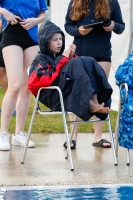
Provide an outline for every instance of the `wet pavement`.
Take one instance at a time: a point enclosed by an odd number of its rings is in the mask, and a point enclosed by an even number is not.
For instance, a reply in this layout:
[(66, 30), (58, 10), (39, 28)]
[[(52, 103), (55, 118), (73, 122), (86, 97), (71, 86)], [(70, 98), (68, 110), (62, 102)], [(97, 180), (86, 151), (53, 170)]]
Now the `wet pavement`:
[[(66, 151), (63, 147), (63, 143), (65, 140), (65, 134), (60, 133), (42, 134), (38, 133), (31, 135), (31, 139), (36, 143), (36, 148), (28, 148), (26, 156), (25, 163), (21, 165), (21, 161), (23, 152), (23, 147), (13, 146), (11, 150), (6, 152), (0, 151), (0, 186), (36, 186), (59, 185), (71, 185), (106, 184), (118, 184), (133, 183), (133, 151), (130, 152), (130, 164), (131, 165), (127, 166), (126, 161), (126, 150), (119, 146), (118, 166), (114, 165), (113, 155), (111, 149), (100, 148), (92, 146), (93, 138), (94, 137), (93, 133), (79, 133), (77, 147), (75, 150), (72, 150), (73, 161), (74, 165), (74, 171), (71, 171), (70, 168), (69, 161), (65, 159)], [(109, 140), (109, 134), (104, 132), (103, 137)]]

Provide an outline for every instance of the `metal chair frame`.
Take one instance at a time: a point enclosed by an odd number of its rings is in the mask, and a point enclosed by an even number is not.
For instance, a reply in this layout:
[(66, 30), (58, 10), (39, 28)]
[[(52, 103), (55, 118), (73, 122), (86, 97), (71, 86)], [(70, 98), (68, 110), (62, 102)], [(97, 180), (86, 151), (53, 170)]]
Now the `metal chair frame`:
[[(111, 143), (112, 151), (114, 161), (114, 165), (117, 166), (118, 163), (117, 160), (115, 148), (114, 137), (112, 130), (111, 122), (110, 117), (109, 113), (107, 117), (105, 120), (95, 119), (96, 120), (92, 119), (88, 120), (89, 121), (77, 120), (77, 118), (78, 118), (75, 114), (74, 121), (70, 121), (66, 122), (69, 124), (73, 124), (71, 131), (70, 138), (70, 143), (72, 140), (75, 128), (75, 125), (80, 123), (84, 123), (97, 122), (107, 121), (108, 123), (108, 127), (110, 135), (110, 139)], [(66, 158), (68, 158), (68, 152), (66, 155)]]
[[(116, 124), (115, 134), (116, 140), (116, 155), (118, 160), (118, 146), (119, 148), (118, 141), (118, 136), (119, 124), (121, 112), (123, 105), (122, 101), (121, 100), (120, 92), (119, 93), (119, 99), (118, 108), (118, 112)], [(127, 165), (130, 165), (130, 151), (127, 147), (126, 149), (126, 159)], [(125, 98), (127, 95), (127, 87), (125, 83), (123, 84), (120, 85), (120, 90), (121, 92), (121, 89), (124, 84), (126, 91)]]
[[(116, 144), (116, 155), (118, 159), (118, 136), (117, 138), (118, 134), (118, 131), (120, 116), (123, 105), (121, 101), (120, 93), (122, 85), (125, 85), (126, 90), (127, 88), (125, 83), (124, 83), (120, 85), (119, 93), (119, 97), (118, 110), (118, 114), (117, 119), (115, 132)], [(133, 18), (133, 11), (132, 13), (133, 7), (133, 1), (131, 0), (130, 1), (130, 20), (129, 24), (130, 26), (130, 30), (129, 39), (130, 37), (128, 51), (127, 56), (132, 52), (133, 44), (133, 22), (132, 24)], [(130, 165), (130, 151), (129, 149), (125, 149), (128, 151), (126, 151), (127, 165)]]
[(64, 125), (64, 129), (66, 137), (67, 145), (68, 145), (67, 148), (70, 165), (70, 169), (73, 171), (74, 170), (72, 156), (71, 152), (69, 136), (67, 124), (66, 118), (66, 114), (65, 112), (63, 100), (62, 93), (59, 87), (55, 86), (50, 86), (48, 87), (43, 87), (39, 89), (36, 99), (35, 98), (35, 103), (33, 111), (32, 116), (29, 127), (28, 134), (26, 142), (24, 149), (24, 151), (22, 159), (21, 164), (24, 164), (24, 162), (27, 150), (30, 137), (31, 133), (34, 120), (34, 119), (38, 105), (39, 98), (41, 90), (44, 89), (50, 89), (54, 90), (56, 89), (58, 91), (60, 99), (61, 107), (61, 112), (46, 111), (42, 111), (38, 109), (38, 112), (42, 115), (47, 115), (62, 114), (63, 121)]
[[(100, 119), (84, 121), (82, 120), (77, 120), (77, 116), (75, 114), (74, 121), (67, 121), (66, 117), (67, 113), (69, 115), (74, 113), (68, 112), (66, 112), (64, 108), (64, 104), (63, 100), (62, 93), (59, 87), (55, 86), (50, 86), (48, 87), (43, 87), (39, 89), (37, 96), (35, 99), (35, 103), (31, 119), (29, 127), (28, 134), (22, 157), (21, 164), (24, 164), (25, 159), (27, 150), (30, 137), (34, 120), (34, 119), (36, 112), (37, 108), (38, 108), (38, 104), (40, 93), (42, 89), (53, 89), (58, 91), (60, 99), (61, 107), (61, 112), (48, 111), (48, 110), (43, 111), (39, 109), (38, 110), (38, 112), (42, 115), (47, 115), (62, 114), (63, 121), (65, 134), (66, 135), (67, 149), (67, 153), (65, 158), (68, 159), (69, 159), (70, 167), (71, 171), (75, 170), (74, 169), (72, 156), (70, 144), (71, 144), (72, 139), (75, 127), (75, 125), (81, 123), (85, 122), (85, 123), (89, 122), (93, 122), (108, 121), (108, 126), (110, 135), (112, 150), (114, 161), (114, 165), (117, 165), (117, 160), (115, 150), (115, 146), (113, 134), (111, 126), (111, 123), (109, 113), (108, 116), (106, 119), (107, 120), (100, 120)], [(68, 124), (73, 124), (70, 136), (70, 140), (69, 137), (68, 128)]]

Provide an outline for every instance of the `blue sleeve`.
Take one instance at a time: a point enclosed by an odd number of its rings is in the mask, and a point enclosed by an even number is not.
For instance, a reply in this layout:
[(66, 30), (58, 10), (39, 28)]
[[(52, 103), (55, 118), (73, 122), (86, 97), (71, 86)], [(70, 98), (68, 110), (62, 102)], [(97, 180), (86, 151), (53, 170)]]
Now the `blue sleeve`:
[(125, 23), (123, 22), (122, 15), (119, 3), (118, 4), (118, 0), (113, 0), (113, 7), (111, 11), (111, 21), (112, 19), (115, 23), (113, 31), (117, 34), (120, 34), (124, 31), (125, 27)]
[(40, 10), (41, 11), (48, 10), (48, 9), (47, 5), (46, 0), (39, 0)]
[(70, 35), (73, 36), (81, 36), (81, 34), (80, 34), (77, 26), (75, 25), (77, 25), (76, 22), (76, 21), (71, 20), (70, 16), (71, 6), (73, 2), (73, 0), (71, 0), (68, 7), (67, 13), (65, 19), (65, 26), (64, 24), (66, 32)]
[(126, 59), (123, 64), (120, 65), (116, 71), (115, 76), (116, 81), (116, 85), (120, 86), (120, 84), (127, 83), (129, 85), (130, 85), (132, 81), (132, 77), (131, 79), (130, 74), (132, 75), (133, 67), (132, 68), (133, 64), (133, 53), (131, 53)]

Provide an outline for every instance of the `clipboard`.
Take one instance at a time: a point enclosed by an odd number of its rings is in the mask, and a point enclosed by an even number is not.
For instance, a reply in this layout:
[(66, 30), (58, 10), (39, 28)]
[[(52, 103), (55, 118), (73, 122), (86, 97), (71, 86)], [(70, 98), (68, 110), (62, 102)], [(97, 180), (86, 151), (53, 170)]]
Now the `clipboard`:
[(86, 25), (84, 25), (85, 30), (87, 28), (98, 28), (103, 26), (104, 22), (105, 21), (101, 21), (101, 22), (94, 23)]

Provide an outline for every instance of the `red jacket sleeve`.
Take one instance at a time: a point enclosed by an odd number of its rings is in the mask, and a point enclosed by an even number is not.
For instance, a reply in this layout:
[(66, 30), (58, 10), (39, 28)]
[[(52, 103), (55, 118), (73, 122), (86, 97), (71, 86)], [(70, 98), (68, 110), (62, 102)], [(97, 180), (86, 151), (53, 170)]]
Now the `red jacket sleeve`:
[(41, 87), (47, 87), (51, 85), (53, 85), (51, 84), (55, 81), (59, 74), (61, 70), (70, 59), (71, 58), (63, 57), (57, 65), (56, 67), (56, 71), (52, 72), (52, 74), (50, 75), (44, 75), (40, 76), (40, 77), (36, 75), (36, 70), (33, 71), (28, 79), (28, 88), (31, 92), (32, 94), (36, 96), (38, 91)]

